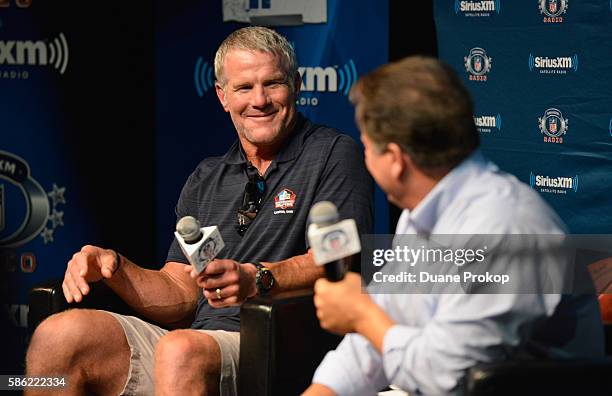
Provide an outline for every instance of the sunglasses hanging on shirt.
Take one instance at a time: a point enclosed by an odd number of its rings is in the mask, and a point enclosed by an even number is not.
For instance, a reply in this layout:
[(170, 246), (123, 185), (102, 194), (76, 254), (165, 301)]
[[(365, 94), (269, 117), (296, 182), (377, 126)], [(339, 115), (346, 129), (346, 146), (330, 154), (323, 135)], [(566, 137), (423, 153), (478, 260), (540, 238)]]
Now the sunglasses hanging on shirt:
[(259, 174), (257, 168), (247, 161), (247, 164), (245, 170), (248, 180), (244, 192), (241, 206), (237, 212), (237, 219), (238, 223), (236, 228), (239, 235), (244, 235), (246, 231), (259, 212), (264, 195), (266, 185), (264, 179)]

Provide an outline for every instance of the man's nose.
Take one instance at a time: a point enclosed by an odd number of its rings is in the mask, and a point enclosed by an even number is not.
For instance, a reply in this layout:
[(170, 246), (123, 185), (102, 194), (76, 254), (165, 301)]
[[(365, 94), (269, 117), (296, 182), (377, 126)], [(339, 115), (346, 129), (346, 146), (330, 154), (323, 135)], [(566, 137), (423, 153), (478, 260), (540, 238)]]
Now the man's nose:
[(269, 96), (264, 86), (256, 86), (253, 90), (252, 105), (255, 107), (264, 107), (268, 104), (269, 100)]

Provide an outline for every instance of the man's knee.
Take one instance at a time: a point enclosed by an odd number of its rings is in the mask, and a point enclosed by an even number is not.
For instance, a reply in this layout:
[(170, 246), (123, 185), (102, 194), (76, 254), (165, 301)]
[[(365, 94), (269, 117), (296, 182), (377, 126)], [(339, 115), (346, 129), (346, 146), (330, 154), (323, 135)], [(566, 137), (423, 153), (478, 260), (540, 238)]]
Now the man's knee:
[[(115, 340), (122, 335), (120, 325), (109, 315), (101, 311), (80, 309), (72, 309), (51, 316), (43, 321), (36, 329), (30, 341), (26, 361), (29, 367), (37, 359), (42, 359), (54, 361), (58, 364), (64, 363), (69, 364), (74, 363), (74, 360), (86, 358), (87, 351), (94, 345), (110, 353), (100, 340)], [(124, 344), (115, 342), (115, 346)]]
[(210, 336), (204, 333), (191, 330), (175, 330), (163, 336), (159, 341), (156, 347), (155, 354), (155, 360), (156, 366), (161, 365), (168, 369), (171, 365), (175, 368), (186, 367), (190, 367), (196, 369), (200, 372), (209, 373), (220, 373), (221, 359), (220, 350), (216, 341)]
[(110, 314), (96, 310), (74, 309), (50, 316), (38, 326), (31, 339), (26, 358), (27, 374), (32, 375), (41, 375), (60, 374), (69, 376), (70, 393), (83, 393), (87, 390), (97, 394), (118, 394), (125, 383), (129, 367), (130, 350), (121, 326)]
[(84, 314), (83, 310), (74, 309), (55, 314), (44, 320), (36, 329), (30, 341), (28, 352), (28, 360), (35, 357), (40, 353), (49, 355), (57, 353), (68, 354), (78, 349), (80, 342), (87, 333), (88, 324), (86, 318), (88, 315)]

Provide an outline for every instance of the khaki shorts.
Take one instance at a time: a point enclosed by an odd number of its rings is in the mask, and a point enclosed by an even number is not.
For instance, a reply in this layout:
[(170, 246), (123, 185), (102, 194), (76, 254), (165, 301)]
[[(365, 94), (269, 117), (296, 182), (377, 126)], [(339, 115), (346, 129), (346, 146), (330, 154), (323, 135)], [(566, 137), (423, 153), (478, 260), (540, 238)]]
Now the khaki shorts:
[[(156, 345), (160, 338), (169, 332), (169, 331), (135, 317), (122, 315), (106, 311), (102, 311), (109, 313), (118, 320), (124, 330), (131, 352), (129, 373), (122, 395), (154, 395), (154, 355)], [(197, 330), (210, 335), (219, 345), (221, 357), (221, 371), (219, 388), (221, 396), (237, 395), (237, 382), (240, 336), (239, 332), (231, 332), (220, 330)]]

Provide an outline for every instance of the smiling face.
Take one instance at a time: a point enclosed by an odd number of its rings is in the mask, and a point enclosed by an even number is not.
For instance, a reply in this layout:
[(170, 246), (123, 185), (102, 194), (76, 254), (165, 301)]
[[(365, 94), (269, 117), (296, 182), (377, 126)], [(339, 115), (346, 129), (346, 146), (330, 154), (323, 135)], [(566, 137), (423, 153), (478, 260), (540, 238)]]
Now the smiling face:
[(236, 49), (227, 53), (224, 62), (222, 83), (217, 82), (216, 87), (217, 95), (225, 111), (229, 113), (243, 146), (246, 150), (249, 145), (260, 147), (271, 146), (281, 143), (293, 125), (296, 114), (295, 102), (300, 81), (292, 83), (288, 79), (288, 74), (277, 56), (269, 53), (248, 51)]

